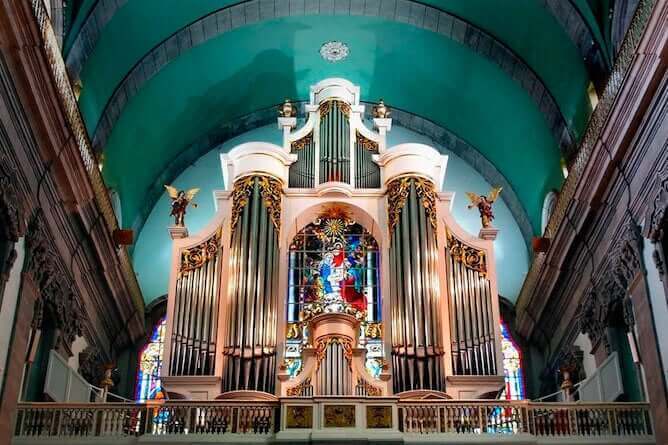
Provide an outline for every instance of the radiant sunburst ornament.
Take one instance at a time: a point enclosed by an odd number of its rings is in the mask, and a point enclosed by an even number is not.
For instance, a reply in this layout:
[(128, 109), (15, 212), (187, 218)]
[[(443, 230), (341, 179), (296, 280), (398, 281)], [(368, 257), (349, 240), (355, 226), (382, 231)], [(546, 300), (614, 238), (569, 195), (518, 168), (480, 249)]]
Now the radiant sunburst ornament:
[(349, 50), (348, 46), (344, 43), (339, 41), (330, 41), (323, 44), (320, 49), (320, 53), (323, 59), (329, 62), (338, 62), (345, 59), (349, 54)]
[(327, 219), (324, 226), (324, 231), (325, 235), (331, 239), (342, 236), (345, 230), (346, 225), (343, 220), (339, 219)]

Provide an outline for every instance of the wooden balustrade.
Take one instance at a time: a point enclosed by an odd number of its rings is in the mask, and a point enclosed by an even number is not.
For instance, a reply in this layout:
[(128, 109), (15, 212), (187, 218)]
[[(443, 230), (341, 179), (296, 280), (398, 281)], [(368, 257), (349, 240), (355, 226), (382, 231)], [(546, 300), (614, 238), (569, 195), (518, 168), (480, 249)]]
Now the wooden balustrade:
[(64, 404), (58, 403), (23, 403), (18, 406), (16, 421), (15, 437), (55, 436), (68, 437), (152, 435), (219, 434), (274, 434), (276, 427), (276, 418), (278, 403), (236, 400), (232, 402), (151, 402), (139, 404), (117, 403)]
[(536, 403), (525, 401), (431, 401), (399, 401), (399, 429), (406, 433), (428, 434), (436, 433), (475, 434), (497, 433), (516, 434), (522, 433), (537, 436), (652, 436), (652, 430), (648, 405), (639, 403)]
[[(16, 419), (15, 438), (60, 437), (64, 438), (113, 437), (152, 435), (174, 436), (193, 435), (263, 435), (269, 438), (278, 431), (278, 418), (279, 402), (268, 402), (235, 400), (229, 401), (158, 401), (143, 403), (100, 403), (78, 404), (46, 403), (19, 403)], [(594, 437), (604, 438), (623, 437), (640, 438), (642, 443), (650, 443), (653, 435), (648, 404), (638, 403), (538, 403), (524, 401), (398, 400), (398, 407), (398, 430), (404, 434), (419, 435), (447, 434), (451, 437), (459, 435), (487, 435), (494, 434), (573, 438)], [(380, 403), (373, 399), (359, 398), (361, 402)], [(300, 397), (300, 404), (308, 402)]]

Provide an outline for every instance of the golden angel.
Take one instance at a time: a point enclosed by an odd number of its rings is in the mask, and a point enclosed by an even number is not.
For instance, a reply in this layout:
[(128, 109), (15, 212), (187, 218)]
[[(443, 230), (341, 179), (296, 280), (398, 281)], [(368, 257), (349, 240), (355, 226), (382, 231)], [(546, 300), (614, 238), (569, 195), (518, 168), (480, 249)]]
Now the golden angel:
[(492, 209), (492, 205), (497, 199), (503, 187), (494, 187), (487, 196), (483, 195), (478, 195), (472, 192), (465, 192), (471, 202), (468, 206), (469, 209), (477, 207), (479, 211), (481, 219), (482, 227), (485, 228), (491, 227), (494, 216)]
[(198, 205), (192, 201), (197, 193), (199, 192), (200, 188), (193, 188), (187, 191), (179, 190), (174, 187), (166, 184), (165, 187), (171, 199), (172, 199), (170, 216), (174, 216), (175, 220), (175, 226), (184, 227), (184, 219), (188, 205), (192, 205), (195, 209)]

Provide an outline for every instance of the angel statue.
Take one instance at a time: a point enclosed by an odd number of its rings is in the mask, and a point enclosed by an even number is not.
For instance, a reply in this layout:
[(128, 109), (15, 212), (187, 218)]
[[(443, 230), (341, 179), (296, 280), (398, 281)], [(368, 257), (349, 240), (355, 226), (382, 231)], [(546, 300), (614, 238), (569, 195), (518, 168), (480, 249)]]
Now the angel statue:
[(481, 195), (480, 196), (472, 192), (465, 192), (471, 202), (468, 206), (469, 209), (477, 207), (479, 211), (483, 228), (487, 228), (491, 226), (492, 221), (494, 217), (492, 209), (492, 205), (497, 199), (503, 187), (495, 187), (490, 191), (489, 196)]
[(194, 188), (187, 191), (182, 190), (178, 190), (174, 187), (166, 184), (165, 187), (171, 199), (172, 199), (170, 216), (174, 216), (175, 220), (175, 226), (184, 227), (184, 218), (186, 213), (186, 209), (189, 204), (196, 208), (198, 205), (191, 201), (201, 188)]

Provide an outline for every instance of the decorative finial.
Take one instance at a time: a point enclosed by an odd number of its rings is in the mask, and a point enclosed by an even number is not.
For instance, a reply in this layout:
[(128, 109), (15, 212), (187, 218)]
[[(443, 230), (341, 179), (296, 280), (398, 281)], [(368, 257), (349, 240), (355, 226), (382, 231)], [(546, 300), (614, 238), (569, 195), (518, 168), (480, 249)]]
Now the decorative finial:
[(503, 187), (495, 187), (490, 191), (489, 196), (481, 195), (480, 196), (472, 192), (465, 192), (471, 202), (468, 206), (469, 209), (477, 207), (479, 211), (482, 225), (483, 228), (488, 228), (492, 226), (492, 220), (495, 218), (492, 210), (492, 205), (497, 199)]
[(279, 107), (279, 115), (282, 117), (292, 117), (296, 116), (296, 109), (292, 103), (291, 103), (290, 99), (286, 98), (284, 103), (280, 106)]
[(198, 206), (191, 201), (201, 188), (194, 188), (187, 191), (181, 190), (180, 191), (169, 185), (165, 185), (165, 187), (171, 199), (172, 199), (170, 216), (174, 216), (175, 220), (175, 225), (179, 227), (183, 227), (185, 223), (184, 218), (185, 218), (186, 210), (189, 204), (196, 208)]
[(389, 118), (391, 113), (389, 108), (385, 105), (384, 101), (381, 97), (378, 104), (373, 107), (373, 110), (374, 118), (384, 119), (385, 118)]

